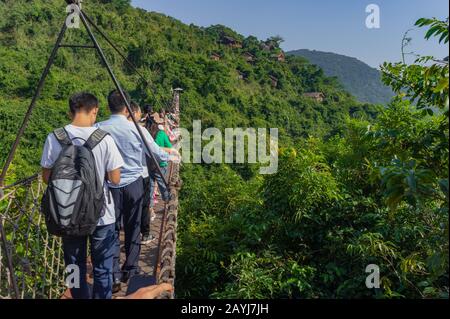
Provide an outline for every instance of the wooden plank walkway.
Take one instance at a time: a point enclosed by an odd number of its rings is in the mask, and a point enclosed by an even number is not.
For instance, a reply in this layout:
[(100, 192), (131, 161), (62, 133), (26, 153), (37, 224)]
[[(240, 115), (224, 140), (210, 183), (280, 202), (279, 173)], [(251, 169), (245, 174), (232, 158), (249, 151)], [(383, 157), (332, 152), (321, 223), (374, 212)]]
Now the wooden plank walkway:
[[(151, 229), (151, 233), (155, 239), (149, 244), (141, 246), (141, 252), (139, 262), (140, 271), (140, 275), (147, 276), (153, 276), (154, 272), (154, 268), (157, 262), (158, 244), (158, 240), (160, 236), (160, 231), (163, 215), (164, 217), (164, 202), (158, 197), (158, 202), (155, 207), (156, 219), (150, 223)], [(122, 284), (122, 288), (120, 292), (114, 294), (114, 298), (121, 297), (125, 297), (128, 289), (128, 284)], [(124, 238), (124, 234), (125, 233), (121, 232), (121, 264), (125, 261)]]

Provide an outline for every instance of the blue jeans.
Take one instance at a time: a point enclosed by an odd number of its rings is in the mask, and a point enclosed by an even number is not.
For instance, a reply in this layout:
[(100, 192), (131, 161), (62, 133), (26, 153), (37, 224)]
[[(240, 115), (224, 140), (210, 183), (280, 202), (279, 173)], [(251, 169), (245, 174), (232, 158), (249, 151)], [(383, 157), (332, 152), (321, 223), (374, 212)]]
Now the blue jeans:
[(92, 295), (86, 280), (87, 270), (87, 247), (88, 237), (83, 237), (63, 238), (63, 242), (64, 258), (66, 266), (71, 265), (78, 265), (80, 272), (80, 288), (71, 288), (71, 294), (74, 299), (112, 299), (113, 262), (114, 250), (115, 224), (97, 227), (93, 235), (89, 236), (90, 246), (90, 250), (93, 267), (94, 283)]

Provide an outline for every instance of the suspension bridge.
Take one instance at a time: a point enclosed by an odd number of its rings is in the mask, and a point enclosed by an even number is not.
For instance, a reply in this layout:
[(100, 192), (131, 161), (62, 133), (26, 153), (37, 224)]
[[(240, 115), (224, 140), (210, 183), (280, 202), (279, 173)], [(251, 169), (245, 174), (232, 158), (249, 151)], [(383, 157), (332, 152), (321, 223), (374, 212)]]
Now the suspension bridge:
[[(130, 103), (126, 98), (123, 90), (97, 40), (94, 31), (102, 37), (147, 84), (146, 80), (133, 64), (127, 59), (125, 54), (102, 32), (83, 10), (79, 9), (80, 18), (92, 42), (92, 46), (68, 44), (62, 43), (68, 26), (64, 23), (42, 74), (31, 102), (3, 167), (0, 177), (0, 299), (71, 299), (70, 293), (65, 284), (65, 269), (61, 239), (49, 235), (46, 229), (44, 217), (41, 213), (41, 199), (45, 189), (42, 177), (39, 173), (8, 185), (3, 184), (25, 131), (59, 49), (68, 47), (74, 49), (95, 49), (117, 90), (122, 94), (135, 125), (139, 125), (131, 110)], [(139, 264), (142, 273), (131, 278), (129, 284), (122, 286), (122, 290), (115, 294), (114, 299), (133, 295), (138, 289), (161, 284), (168, 284), (174, 287), (175, 281), (176, 251), (178, 215), (178, 194), (182, 183), (180, 177), (180, 165), (172, 163), (169, 168), (169, 175), (164, 177), (172, 195), (170, 201), (165, 203), (160, 200), (155, 210), (156, 218), (152, 223), (151, 230), (155, 240), (149, 246), (142, 246)], [(176, 89), (169, 109), (179, 126), (180, 110), (180, 91)], [(175, 299), (175, 290), (161, 293), (157, 298)], [(157, 174), (161, 174), (157, 160), (153, 155), (151, 158)], [(149, 150), (149, 146), (138, 127), (145, 147)], [(92, 282), (92, 273), (88, 273), (88, 282)], [(77, 6), (78, 1), (69, 1)]]

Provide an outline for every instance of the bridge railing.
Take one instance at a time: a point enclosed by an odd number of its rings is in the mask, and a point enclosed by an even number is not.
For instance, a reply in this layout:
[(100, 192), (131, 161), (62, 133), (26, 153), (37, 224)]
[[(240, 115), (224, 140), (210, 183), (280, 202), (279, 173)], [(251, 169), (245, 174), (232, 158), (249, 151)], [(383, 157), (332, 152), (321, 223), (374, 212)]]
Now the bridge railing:
[(64, 288), (64, 265), (60, 239), (49, 235), (46, 229), (45, 221), (41, 211), (40, 205), (42, 194), (45, 189), (40, 175), (36, 175), (3, 188), (0, 197), (0, 298), (29, 299), (27, 298), (47, 299), (58, 298), (62, 295)]
[[(170, 164), (169, 181), (171, 188), (171, 199), (168, 204), (165, 205), (163, 220), (161, 226), (160, 236), (158, 246), (158, 257), (156, 271), (157, 284), (167, 283), (175, 287), (176, 263), (176, 252), (177, 234), (178, 220), (179, 204), (178, 197), (182, 182), (180, 178), (180, 165), (176, 164)], [(175, 299), (175, 293), (162, 295), (162, 298)]]

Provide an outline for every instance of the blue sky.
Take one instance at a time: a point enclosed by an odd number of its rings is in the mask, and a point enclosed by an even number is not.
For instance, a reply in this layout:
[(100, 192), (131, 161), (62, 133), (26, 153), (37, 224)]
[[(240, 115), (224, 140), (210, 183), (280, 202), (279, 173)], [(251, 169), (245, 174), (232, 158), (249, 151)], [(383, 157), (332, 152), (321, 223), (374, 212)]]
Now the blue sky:
[[(178, 19), (186, 23), (193, 23), (200, 26), (207, 26), (215, 24), (224, 24), (244, 35), (254, 35), (261, 39), (265, 39), (273, 35), (281, 35), (285, 40), (282, 46), (285, 50), (304, 49), (312, 49), (343, 54), (355, 57), (375, 67), (386, 61), (397, 61), (401, 59), (400, 46), (404, 32), (413, 26), (414, 22), (421, 17), (430, 17), (447, 18), (449, 9), (448, 0), (307, 0), (132, 0), (133, 5), (152, 11), (160, 12)], [(414, 31), (410, 34), (414, 38), (410, 49), (422, 54), (433, 55), (442, 58), (448, 55), (448, 46), (439, 46), (433, 42), (423, 40), (423, 31)], [(381, 29), (366, 29), (365, 21), (368, 14), (365, 12), (366, 6), (373, 3), (381, 8)]]

